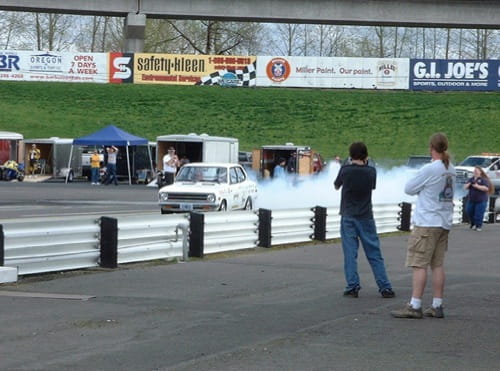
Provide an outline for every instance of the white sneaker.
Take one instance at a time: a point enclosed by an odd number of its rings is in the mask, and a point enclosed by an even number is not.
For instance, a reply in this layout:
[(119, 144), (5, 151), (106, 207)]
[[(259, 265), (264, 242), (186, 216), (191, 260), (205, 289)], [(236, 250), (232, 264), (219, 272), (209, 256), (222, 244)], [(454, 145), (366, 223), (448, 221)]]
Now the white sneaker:
[(475, 230), (478, 232), (482, 231), (482, 229), (478, 227), (477, 226)]

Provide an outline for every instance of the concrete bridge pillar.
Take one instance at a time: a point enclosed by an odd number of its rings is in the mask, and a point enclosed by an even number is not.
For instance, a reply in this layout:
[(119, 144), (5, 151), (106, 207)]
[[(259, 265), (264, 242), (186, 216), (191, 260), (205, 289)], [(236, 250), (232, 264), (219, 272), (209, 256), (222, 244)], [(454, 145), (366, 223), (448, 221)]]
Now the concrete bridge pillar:
[(142, 52), (144, 51), (145, 30), (146, 22), (146, 15), (144, 14), (129, 13), (126, 18), (125, 25), (125, 46), (123, 51), (127, 53)]

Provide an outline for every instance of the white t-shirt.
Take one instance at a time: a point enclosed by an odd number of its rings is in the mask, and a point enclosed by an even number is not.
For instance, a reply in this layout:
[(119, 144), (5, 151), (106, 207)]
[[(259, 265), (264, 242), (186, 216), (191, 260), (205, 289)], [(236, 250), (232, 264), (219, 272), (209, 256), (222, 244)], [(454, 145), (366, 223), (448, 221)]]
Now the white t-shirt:
[(163, 170), (164, 172), (175, 173), (177, 169), (176, 166), (171, 166), (167, 163), (170, 161), (174, 158), (174, 157), (168, 154), (166, 154), (163, 158)]
[(416, 209), (413, 214), (413, 224), (420, 227), (439, 227), (450, 230), (453, 222), (453, 201), (456, 176), (456, 172), (454, 168), (451, 164), (446, 168), (441, 160), (436, 160), (422, 167), (415, 176), (406, 183), (405, 192), (410, 195), (417, 195)]
[(107, 163), (110, 164), (115, 164), (116, 166), (117, 158), (117, 151), (112, 151), (114, 152), (108, 152), (108, 158)]

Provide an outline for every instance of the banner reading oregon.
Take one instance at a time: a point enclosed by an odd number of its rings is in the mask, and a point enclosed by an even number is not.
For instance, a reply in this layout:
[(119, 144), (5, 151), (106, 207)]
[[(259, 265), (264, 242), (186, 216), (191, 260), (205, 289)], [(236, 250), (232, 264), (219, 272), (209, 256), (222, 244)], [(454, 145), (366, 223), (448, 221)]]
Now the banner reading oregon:
[(256, 56), (197, 55), (159, 54), (134, 53), (134, 83), (157, 84), (196, 85), (248, 86), (255, 86), (256, 78)]

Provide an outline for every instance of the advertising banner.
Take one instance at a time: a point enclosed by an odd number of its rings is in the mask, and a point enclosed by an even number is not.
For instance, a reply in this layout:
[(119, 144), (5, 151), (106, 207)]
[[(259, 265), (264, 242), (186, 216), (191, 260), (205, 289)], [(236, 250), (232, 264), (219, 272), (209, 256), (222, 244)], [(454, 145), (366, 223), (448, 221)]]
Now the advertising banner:
[(473, 90), (478, 91), (491, 90), (499, 90), (500, 86), (499, 72), (500, 64), (498, 60), (448, 60), (426, 59), (412, 59), (410, 62), (410, 89), (415, 90)]
[(374, 89), (408, 89), (408, 76), (409, 60), (405, 58), (387, 58), (383, 59), (373, 58), (347, 58), (325, 57), (284, 57), (258, 56), (257, 61), (257, 86), (309, 87), (314, 88), (351, 88)]
[(135, 53), (133, 64), (133, 83), (158, 84), (195, 85), (213, 85), (238, 86), (255, 86), (256, 78), (255, 64), (256, 56), (234, 56), (212, 55), (188, 55), (166, 54), (157, 54)]
[(134, 53), (109, 53), (109, 82), (114, 83), (133, 83), (134, 81), (133, 71), (134, 71)]
[(82, 82), (105, 83), (109, 81), (108, 70), (108, 53), (78, 53), (56, 52), (22, 51), (0, 51), (0, 80), (44, 81), (71, 82)]

